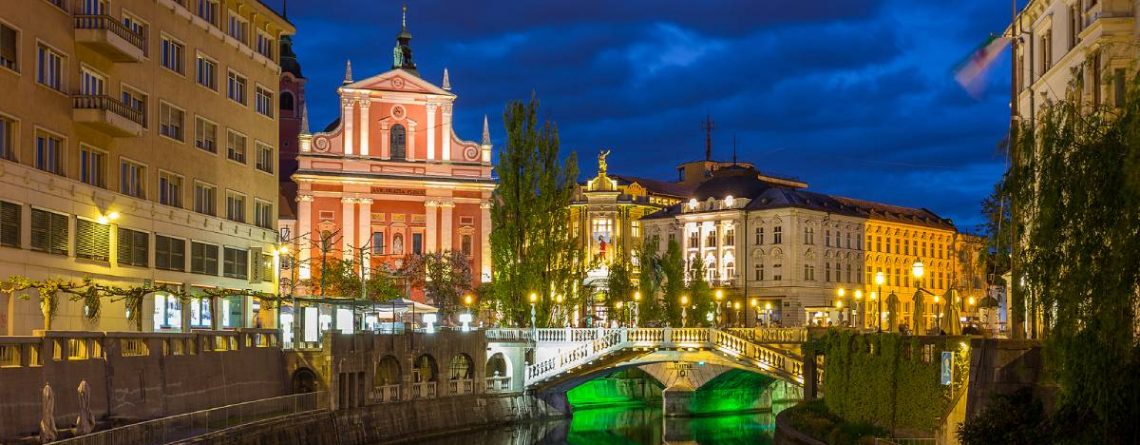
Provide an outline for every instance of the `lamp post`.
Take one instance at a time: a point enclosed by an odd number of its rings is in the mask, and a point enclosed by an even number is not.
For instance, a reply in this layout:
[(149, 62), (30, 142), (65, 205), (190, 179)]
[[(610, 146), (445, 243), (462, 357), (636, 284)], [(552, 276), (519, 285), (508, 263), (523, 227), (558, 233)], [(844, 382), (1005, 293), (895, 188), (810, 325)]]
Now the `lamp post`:
[(555, 299), (556, 307), (555, 305), (556, 317), (557, 318), (561, 319), (563, 325), (566, 326), (568, 322), (567, 319), (568, 318), (562, 305), (564, 300), (563, 294), (556, 294)]
[(845, 288), (839, 287), (841, 288), (837, 288), (836, 293), (837, 297), (836, 302), (836, 308), (839, 309), (839, 317), (843, 319), (843, 301), (845, 298), (846, 292)]
[(766, 323), (768, 327), (771, 327), (772, 315), (772, 306), (770, 302), (766, 302), (765, 304), (766, 318)]
[(689, 301), (688, 295), (682, 295), (680, 298), (680, 303), (682, 307), (682, 328), (686, 327), (687, 312)]
[(530, 292), (529, 298), (531, 309), (531, 324), (532, 330), (537, 330), (536, 321), (536, 304), (538, 300), (538, 295), (534, 292)]
[(634, 302), (633, 313), (633, 319), (632, 326), (637, 327), (639, 320), (639, 312), (640, 302), (642, 297), (640, 291), (635, 291), (633, 298)]
[(623, 301), (619, 300), (615, 302), (615, 307), (617, 310), (616, 318), (619, 323), (619, 327), (621, 327), (621, 323), (625, 321), (624, 311), (625, 307)]
[(934, 314), (936, 319), (935, 321), (935, 325), (938, 330), (941, 331), (941, 327), (940, 323), (941, 315), (940, 297), (936, 295), (933, 298), (935, 305)]
[[(924, 266), (922, 262), (918, 259), (912, 264), (912, 274), (915, 280), (915, 286), (918, 291), (921, 292), (923, 291), (921, 284), (922, 277), (924, 276)], [(923, 335), (923, 333), (916, 331), (916, 335)], [(916, 324), (920, 321), (916, 320)], [(918, 310), (916, 307), (914, 310)]]
[(855, 314), (853, 317), (853, 323), (857, 328), (862, 329), (865, 322), (865, 308), (863, 304), (863, 291), (858, 289), (854, 291), (854, 298), (856, 307), (855, 310)]
[(715, 291), (716, 309), (716, 315), (715, 320), (716, 324), (715, 328), (719, 328), (721, 323), (721, 304), (724, 297), (722, 289), (718, 289)]
[(883, 301), (882, 286), (885, 281), (885, 277), (883, 271), (877, 271), (875, 275), (874, 280), (878, 288), (877, 293), (878, 300), (877, 315), (877, 330), (880, 334), (882, 331), (882, 299)]
[[(758, 312), (759, 302), (757, 298), (752, 298), (749, 305), (753, 313), (751, 318), (753, 318), (752, 323), (754, 327), (759, 316)], [(746, 315), (745, 327), (748, 327), (748, 318)]]
[(839, 313), (842, 314), (843, 306), (843, 300), (841, 299), (836, 299), (835, 302), (835, 306)]
[(736, 319), (734, 320), (734, 324), (739, 327), (741, 324), (740, 320), (741, 316), (741, 311), (743, 306), (741, 302), (737, 300), (734, 304), (734, 307), (736, 311)]
[(463, 302), (466, 309), (466, 312), (460, 316), (460, 320), (462, 324), (462, 331), (466, 332), (470, 330), (470, 325), (474, 318), (471, 311), (471, 307), (474, 302), (474, 298), (472, 294), (468, 293), (464, 295)]

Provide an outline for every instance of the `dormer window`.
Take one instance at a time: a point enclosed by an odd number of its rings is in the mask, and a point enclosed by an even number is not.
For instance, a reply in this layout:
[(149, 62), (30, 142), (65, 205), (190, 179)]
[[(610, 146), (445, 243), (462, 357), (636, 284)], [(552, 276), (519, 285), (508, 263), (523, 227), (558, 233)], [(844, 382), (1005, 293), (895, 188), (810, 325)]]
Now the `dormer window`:
[(406, 158), (406, 131), (403, 125), (397, 124), (391, 128), (390, 135), (390, 158), (394, 159), (405, 160)]

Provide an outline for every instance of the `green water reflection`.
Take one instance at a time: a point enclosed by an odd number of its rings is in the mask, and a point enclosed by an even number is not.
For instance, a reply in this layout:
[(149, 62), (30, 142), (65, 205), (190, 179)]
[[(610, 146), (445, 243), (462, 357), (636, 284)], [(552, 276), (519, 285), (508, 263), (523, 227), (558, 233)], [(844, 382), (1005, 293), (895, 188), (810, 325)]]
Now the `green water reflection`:
[(630, 406), (626, 407), (577, 410), (571, 419), (545, 422), (532, 422), (485, 430), (429, 441), (417, 442), (433, 445), (472, 445), (477, 444), (500, 445), (558, 444), (585, 445), (635, 444), (640, 445), (675, 444), (723, 445), (736, 444), (771, 444), (775, 418), (769, 413), (755, 413), (689, 418), (663, 418), (660, 407)]

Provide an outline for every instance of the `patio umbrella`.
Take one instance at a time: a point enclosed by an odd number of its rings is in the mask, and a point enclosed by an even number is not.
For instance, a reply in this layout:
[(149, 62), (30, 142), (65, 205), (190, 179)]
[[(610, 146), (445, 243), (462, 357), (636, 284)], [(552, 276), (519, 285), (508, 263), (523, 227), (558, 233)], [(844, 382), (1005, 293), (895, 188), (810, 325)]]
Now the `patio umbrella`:
[(925, 332), (923, 316), (923, 309), (924, 300), (922, 290), (916, 290), (913, 297), (912, 325), (913, 331), (915, 335), (923, 335)]
[(898, 332), (898, 321), (899, 306), (900, 304), (898, 296), (893, 292), (887, 297), (888, 315), (887, 323), (889, 332)]
[(42, 412), (40, 426), (40, 439), (41, 443), (47, 443), (57, 440), (57, 429), (54, 417), (54, 394), (50, 384), (45, 383), (42, 392)]
[(82, 380), (78, 386), (79, 408), (79, 414), (76, 422), (75, 433), (78, 436), (90, 433), (94, 428), (95, 423), (93, 415), (90, 408), (90, 386), (86, 380)]
[(953, 289), (949, 289), (944, 296), (946, 301), (942, 324), (941, 328), (945, 331), (947, 335), (961, 335), (961, 325), (960, 321), (961, 313), (959, 307), (960, 302), (958, 292)]

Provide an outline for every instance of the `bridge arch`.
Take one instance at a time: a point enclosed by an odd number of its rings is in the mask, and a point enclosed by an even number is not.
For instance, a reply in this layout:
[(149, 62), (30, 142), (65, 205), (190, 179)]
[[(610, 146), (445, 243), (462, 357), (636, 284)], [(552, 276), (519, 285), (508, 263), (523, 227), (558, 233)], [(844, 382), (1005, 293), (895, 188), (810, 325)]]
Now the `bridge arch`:
[(451, 358), (448, 367), (448, 380), (462, 380), (473, 379), (475, 370), (473, 359), (467, 353), (458, 353)]
[(402, 371), (398, 359), (392, 355), (386, 355), (377, 362), (374, 378), (374, 385), (378, 386), (397, 385), (401, 383)]
[(439, 369), (436, 359), (430, 354), (424, 353), (417, 357), (414, 363), (413, 374), (413, 383), (435, 382), (438, 381), (438, 375)]
[(307, 367), (301, 367), (294, 371), (291, 378), (292, 389), (294, 394), (314, 392), (319, 389), (320, 383), (315, 372), (311, 369)]
[(496, 352), (488, 358), (487, 362), (485, 365), (485, 377), (504, 377), (513, 375), (510, 360), (502, 352)]

